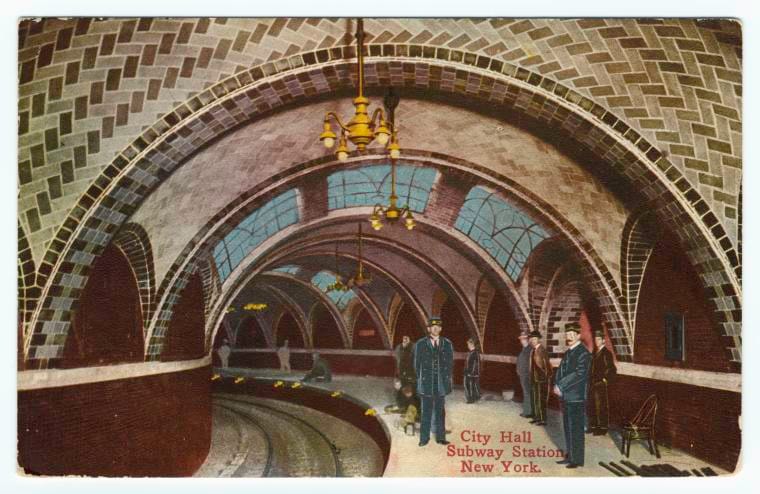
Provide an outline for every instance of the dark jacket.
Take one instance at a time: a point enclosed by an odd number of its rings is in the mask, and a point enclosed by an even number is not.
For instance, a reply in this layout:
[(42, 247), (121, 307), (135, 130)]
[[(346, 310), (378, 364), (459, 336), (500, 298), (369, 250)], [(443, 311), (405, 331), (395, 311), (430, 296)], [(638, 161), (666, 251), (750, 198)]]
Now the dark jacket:
[(464, 375), (470, 377), (479, 377), (480, 373), (480, 352), (477, 350), (471, 350), (468, 354), (464, 371)]
[(437, 348), (434, 348), (430, 337), (425, 337), (417, 341), (414, 346), (414, 366), (417, 379), (417, 393), (421, 396), (443, 396), (451, 393), (452, 383), (453, 355), (453, 346), (450, 340), (441, 336)]
[(603, 347), (593, 354), (591, 366), (591, 381), (592, 385), (603, 383), (609, 384), (614, 378), (616, 375), (616, 368), (612, 354), (606, 347)]
[(395, 349), (394, 354), (396, 361), (396, 376), (401, 380), (402, 384), (406, 384), (415, 381), (413, 355), (414, 347), (414, 343), (410, 343), (405, 349), (401, 343)]
[(576, 347), (565, 352), (556, 374), (555, 383), (559, 388), (562, 393), (561, 399), (564, 401), (573, 402), (585, 401), (587, 383), (591, 361), (591, 354), (581, 342)]
[(517, 358), (517, 374), (521, 377), (529, 377), (530, 373), (530, 360), (532, 349), (530, 345), (523, 347)]
[(547, 351), (542, 344), (536, 348), (533, 348), (531, 354), (531, 359), (530, 370), (531, 382), (536, 383), (549, 383), (551, 376), (551, 365)]

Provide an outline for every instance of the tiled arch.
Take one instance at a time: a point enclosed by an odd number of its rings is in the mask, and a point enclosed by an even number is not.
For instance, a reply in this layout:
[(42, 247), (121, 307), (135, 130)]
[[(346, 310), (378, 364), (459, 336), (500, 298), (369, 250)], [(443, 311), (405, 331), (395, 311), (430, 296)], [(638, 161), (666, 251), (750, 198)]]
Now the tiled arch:
[[(473, 163), (440, 154), (407, 150), (405, 162), (422, 166), (433, 166), (444, 169), (443, 177), (455, 176), (456, 182), (474, 186), (480, 183), (504, 191), (509, 191), (511, 199), (533, 216), (561, 231), (583, 253), (573, 256), (579, 266), (583, 266), (584, 279), (592, 287), (610, 327), (616, 349), (622, 360), (631, 355), (631, 347), (622, 315), (617, 304), (621, 297), (621, 293), (613, 277), (584, 235), (549, 204), (509, 178)], [(228, 224), (236, 224), (236, 218), (243, 218), (258, 205), (289, 187), (298, 186), (298, 182), (289, 182), (285, 174), (270, 176), (271, 180), (248, 191), (222, 210), (201, 229), (177, 258), (164, 280), (160, 293), (171, 293), (173, 274), (181, 271), (181, 265), (199, 252), (212, 248), (215, 241), (225, 235)], [(323, 174), (323, 170), (336, 165), (332, 157), (327, 156), (292, 168), (287, 174), (297, 175), (306, 168), (316, 174)], [(453, 222), (457, 212), (447, 215), (436, 209), (433, 213), (437, 222)], [(368, 163), (384, 160), (383, 156), (367, 156), (361, 161)], [(521, 321), (525, 318), (516, 314), (517, 321)], [(515, 292), (514, 287), (506, 293)], [(277, 185), (268, 190), (272, 184)], [(430, 198), (435, 200), (437, 194)], [(170, 313), (170, 307), (165, 310)]]
[(654, 214), (647, 208), (641, 208), (631, 214), (623, 230), (623, 241), (621, 245), (621, 287), (623, 292), (624, 308), (631, 328), (635, 331), (636, 326), (635, 322), (639, 292), (646, 267), (648, 261), (656, 240), (655, 236)]
[[(80, 175), (91, 176), (104, 168), (110, 153), (122, 147), (133, 130), (153, 125), (155, 118), (220, 81), (260, 65), (268, 75), (290, 65), (309, 65), (309, 55), (319, 61), (353, 57), (352, 19), (189, 19), (88, 19), (30, 19), (19, 22), (20, 143), (22, 196), (26, 195), (25, 185), (34, 182), (34, 194), (25, 199), (23, 219), (32, 229), (34, 250), (50, 238), (59, 216), (46, 214), (51, 200), (55, 209), (68, 210), (87, 184)], [(633, 128), (671, 154), (674, 165), (685, 172), (721, 220), (727, 223), (731, 238), (736, 240), (736, 172), (741, 166), (741, 145), (735, 141), (741, 133), (741, 84), (742, 44), (740, 23), (730, 20), (668, 19), (369, 19), (364, 20), (369, 54), (374, 56), (429, 57), (486, 67), (485, 56), (553, 79), (610, 109)]]
[[(420, 88), (424, 87), (444, 93), (456, 93), (476, 101), (487, 101), (501, 108), (518, 111), (561, 129), (604, 158), (632, 182), (631, 186), (657, 201), (668, 223), (679, 230), (679, 235), (689, 246), (690, 258), (707, 280), (714, 284), (715, 299), (732, 299), (732, 305), (741, 306), (737, 290), (728, 296), (725, 285), (736, 285), (735, 276), (727, 267), (729, 259), (738, 270), (738, 259), (716, 217), (704, 203), (678, 170), (638, 133), (601, 106), (552, 80), (484, 56), (473, 56), (469, 66), (464, 62), (439, 61), (434, 50), (429, 60), (421, 50), (418, 57), (405, 60), (368, 59), (367, 70), (369, 85), (384, 86), (390, 84)], [(265, 77), (262, 67), (257, 67), (215, 86), (207, 95), (221, 100), (204, 104), (197, 96), (158, 123), (162, 135), (152, 128), (120, 154), (84, 196), (60, 231), (38, 272), (39, 284), (45, 287), (42, 309), (51, 307), (50, 287), (58, 285), (64, 299), (75, 298), (81, 286), (60, 286), (65, 273), (59, 272), (49, 279), (55, 268), (64, 260), (77, 276), (86, 277), (87, 265), (72, 262), (79, 254), (98, 254), (122, 219), (134, 211), (135, 205), (190, 152), (224, 130), (305, 96), (301, 87), (311, 88), (310, 93), (338, 91), (352, 86), (353, 65), (342, 61), (320, 63), (313, 57), (318, 66), (293, 69), (283, 64), (281, 82)], [(68, 325), (69, 313), (55, 310), (51, 319), (37, 318), (34, 333), (51, 334)], [(42, 345), (29, 355), (38, 367), (46, 367), (48, 359), (57, 359), (57, 347)], [(727, 334), (738, 337), (740, 325), (732, 311), (723, 311), (721, 320)], [(708, 226), (729, 253), (725, 254), (704, 233)], [(66, 242), (78, 238), (81, 249), (73, 250)], [(690, 220), (699, 216), (702, 209), (701, 225)], [(665, 170), (665, 180), (654, 170)], [(674, 191), (673, 182), (684, 196)], [(247, 82), (254, 77), (264, 81)], [(289, 86), (288, 81), (299, 83)]]
[(18, 249), (17, 268), (17, 283), (18, 311), (19, 323), (23, 329), (24, 325), (30, 318), (36, 302), (36, 293), (35, 282), (36, 270), (29, 243), (23, 227), (18, 221), (17, 236)]
[[(124, 254), (128, 261), (137, 282), (142, 310), (144, 332), (152, 319), (156, 303), (155, 297), (156, 291), (152, 248), (148, 234), (143, 227), (135, 223), (128, 223), (119, 230), (113, 240), (114, 245)], [(206, 290), (204, 288), (204, 297)]]

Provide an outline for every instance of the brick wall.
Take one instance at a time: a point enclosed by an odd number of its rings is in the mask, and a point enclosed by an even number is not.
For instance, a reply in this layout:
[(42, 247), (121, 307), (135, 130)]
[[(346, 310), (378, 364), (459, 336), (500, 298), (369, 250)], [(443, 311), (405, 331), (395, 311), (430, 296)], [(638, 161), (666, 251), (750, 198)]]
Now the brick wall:
[(345, 346), (340, 334), (340, 331), (332, 315), (324, 305), (320, 304), (314, 311), (312, 315), (312, 336), (315, 347), (322, 348), (344, 348)]
[[(696, 273), (678, 247), (674, 239), (664, 236), (656, 245), (647, 265), (642, 284), (636, 319), (637, 325), (635, 336), (634, 362), (639, 363), (713, 371), (734, 372), (739, 370), (739, 364), (731, 361), (727, 348), (732, 344), (730, 338), (722, 336), (716, 323), (711, 317), (708, 303)], [(665, 360), (666, 339), (664, 328), (665, 313), (671, 311), (684, 313), (685, 345), (685, 359), (682, 363)]]
[(656, 424), (656, 437), (658, 442), (684, 451), (705, 461), (731, 471), (735, 469), (741, 447), (741, 432), (738, 426), (738, 418), (741, 414), (741, 394), (737, 393), (690, 385), (645, 379), (620, 375), (610, 388), (611, 420), (616, 423), (632, 418), (645, 399), (651, 394), (656, 394), (658, 398), (658, 408)]
[(103, 253), (93, 264), (85, 289), (73, 312), (73, 332), (64, 345), (62, 366), (68, 368), (142, 361), (144, 345), (142, 313), (138, 286), (127, 259), (119, 249), (111, 245), (105, 249)]
[(161, 356), (161, 360), (166, 361), (194, 359), (202, 357), (205, 353), (205, 336), (203, 330), (205, 326), (203, 287), (201, 273), (197, 272), (191, 276), (180, 296), (179, 301), (176, 305), (165, 336), (164, 350)]
[(204, 462), (209, 449), (211, 425), (210, 367), (137, 378), (18, 392), (18, 462), (28, 473), (50, 475), (131, 476), (189, 476)]

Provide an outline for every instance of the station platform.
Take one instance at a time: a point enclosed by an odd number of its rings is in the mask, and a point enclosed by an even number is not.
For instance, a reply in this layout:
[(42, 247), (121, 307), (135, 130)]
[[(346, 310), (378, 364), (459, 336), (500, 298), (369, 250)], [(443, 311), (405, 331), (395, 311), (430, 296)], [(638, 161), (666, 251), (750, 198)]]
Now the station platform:
[[(386, 406), (393, 403), (393, 378), (349, 375), (334, 375), (331, 383), (303, 383), (303, 385), (341, 393), (366, 403), (374, 409), (388, 432), (390, 444), (387, 463), (384, 469), (355, 469), (355, 475), (375, 475), (381, 472), (384, 477), (539, 476), (612, 477), (613, 473), (598, 464), (626, 460), (620, 449), (620, 433), (613, 430), (606, 436), (585, 435), (585, 467), (570, 470), (556, 463), (560, 459), (564, 445), (561, 413), (549, 409), (547, 426), (537, 426), (520, 416), (523, 407), (508, 396), (485, 392), (482, 399), (474, 404), (466, 404), (462, 387), (456, 388), (446, 399), (446, 421), (448, 445), (436, 444), (434, 436), (428, 445), (420, 448), (418, 433), (412, 435), (399, 427), (399, 414), (383, 412)], [(632, 443), (629, 461), (637, 465), (669, 464), (682, 471), (709, 467), (719, 475), (728, 473), (680, 451), (660, 445), (661, 459), (651, 455), (644, 442)], [(304, 373), (296, 371), (288, 373), (273, 369), (216, 368), (214, 372), (226, 376), (280, 379), (287, 383), (299, 381)], [(235, 454), (240, 459), (240, 448), (212, 448), (202, 470), (204, 476), (214, 476), (214, 471), (223, 472), (208, 465), (230, 465)], [(219, 427), (218, 413), (230, 416), (228, 409), (214, 406), (215, 426), (212, 441), (222, 444), (221, 435), (230, 436), (229, 426)], [(258, 476), (262, 470), (249, 466), (250, 476)], [(227, 398), (215, 394), (215, 404)], [(249, 447), (258, 447), (256, 441), (248, 441)], [(346, 433), (353, 433), (352, 427), (346, 424)], [(336, 434), (335, 426), (331, 425), (331, 434)]]

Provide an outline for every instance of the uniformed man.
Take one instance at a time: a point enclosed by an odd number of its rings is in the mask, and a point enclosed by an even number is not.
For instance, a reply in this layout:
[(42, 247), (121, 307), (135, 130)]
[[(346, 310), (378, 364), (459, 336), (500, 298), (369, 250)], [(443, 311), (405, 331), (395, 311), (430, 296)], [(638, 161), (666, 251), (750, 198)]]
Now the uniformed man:
[(523, 392), (523, 410), (522, 417), (530, 418), (534, 417), (532, 405), (532, 397), (530, 373), (531, 365), (530, 359), (532, 350), (527, 333), (523, 332), (518, 336), (522, 349), (517, 358), (517, 372)]
[(576, 468), (584, 465), (585, 451), (585, 438), (584, 434), (585, 414), (585, 405), (588, 377), (591, 360), (591, 354), (580, 341), (580, 325), (572, 323), (565, 326), (565, 337), (567, 345), (567, 349), (557, 370), (554, 388), (554, 392), (562, 402), (564, 436), (565, 442), (566, 458), (556, 463), (566, 464), (568, 468)]
[(541, 333), (535, 329), (529, 334), (530, 342), (532, 348), (530, 362), (531, 395), (532, 399), (533, 419), (529, 422), (538, 425), (545, 425), (551, 377), (551, 366), (548, 354), (546, 350), (541, 343)]
[(430, 441), (431, 424), (435, 423), (435, 430), (436, 442), (440, 444), (448, 444), (445, 435), (445, 396), (451, 393), (452, 388), (453, 346), (450, 340), (441, 336), (442, 322), (440, 318), (434, 317), (429, 320), (427, 329), (429, 334), (415, 343), (414, 350), (414, 366), (417, 382), (417, 393), (420, 398), (421, 406), (420, 446), (424, 446)]
[(609, 416), (608, 384), (616, 377), (616, 368), (612, 352), (606, 347), (603, 329), (594, 331), (595, 350), (591, 363), (589, 394), (588, 421), (589, 428), (587, 432), (596, 435), (606, 435), (608, 430)]
[(467, 344), (469, 352), (465, 363), (464, 374), (464, 383), (466, 403), (471, 404), (479, 400), (481, 396), (479, 380), (480, 374), (480, 353), (476, 348), (475, 340), (469, 337)]

